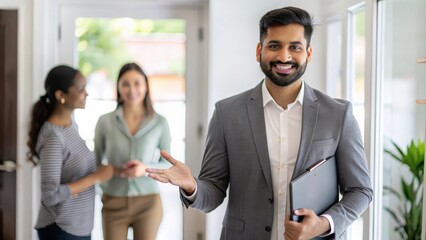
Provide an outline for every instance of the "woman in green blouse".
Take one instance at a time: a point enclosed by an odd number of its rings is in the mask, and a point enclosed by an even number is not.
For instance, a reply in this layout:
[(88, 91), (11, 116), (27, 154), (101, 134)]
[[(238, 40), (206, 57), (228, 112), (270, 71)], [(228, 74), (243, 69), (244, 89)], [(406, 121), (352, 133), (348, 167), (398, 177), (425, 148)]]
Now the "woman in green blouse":
[(147, 77), (141, 67), (134, 63), (128, 63), (123, 66), (119, 72), (117, 84), (117, 109), (100, 117), (97, 124), (95, 134), (95, 151), (98, 164), (107, 163), (115, 166), (115, 176), (109, 181), (105, 182), (100, 185), (103, 191), (102, 201), (103, 205), (102, 212), (104, 240), (127, 240), (128, 227), (133, 227), (134, 239), (155, 240), (162, 217), (162, 206), (157, 183), (145, 175), (145, 168), (167, 168), (171, 165), (158, 154), (160, 150), (170, 150), (170, 133), (168, 124), (166, 119), (154, 111), (150, 97)]

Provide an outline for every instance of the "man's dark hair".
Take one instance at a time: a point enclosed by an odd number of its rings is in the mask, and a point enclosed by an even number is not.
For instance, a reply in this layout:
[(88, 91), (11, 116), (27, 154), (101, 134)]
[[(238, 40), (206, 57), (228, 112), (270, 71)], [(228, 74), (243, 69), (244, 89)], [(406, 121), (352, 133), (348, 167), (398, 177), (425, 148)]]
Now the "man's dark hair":
[(302, 9), (294, 7), (285, 7), (283, 8), (275, 9), (268, 12), (262, 17), (259, 23), (260, 37), (260, 41), (261, 45), (265, 38), (268, 28), (271, 27), (282, 26), (294, 23), (302, 25), (304, 28), (304, 36), (307, 41), (307, 46), (311, 45), (310, 44), (311, 37), (313, 33), (313, 21), (309, 13)]

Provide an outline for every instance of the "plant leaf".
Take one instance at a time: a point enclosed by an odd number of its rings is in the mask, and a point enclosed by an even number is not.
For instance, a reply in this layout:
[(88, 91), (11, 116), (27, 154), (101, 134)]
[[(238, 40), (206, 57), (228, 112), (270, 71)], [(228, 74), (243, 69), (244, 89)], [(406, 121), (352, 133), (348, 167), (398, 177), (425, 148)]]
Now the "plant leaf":
[(401, 175), (401, 187), (400, 191), (389, 186), (384, 186), (383, 194), (391, 194), (398, 198), (399, 204), (395, 210), (388, 207), (384, 207), (385, 211), (388, 212), (395, 222), (396, 224), (394, 231), (400, 235), (401, 239), (420, 240), (421, 236), (423, 199), (423, 188), (425, 145), (423, 141), (419, 139), (416, 143), (413, 139), (405, 149), (405, 153), (395, 142), (391, 141), (393, 146), (394, 150), (386, 149), (384, 151), (395, 160), (408, 168), (411, 174), (411, 178), (407, 182)]
[(410, 203), (414, 202), (415, 198), (415, 191), (413, 189), (413, 183), (412, 183), (409, 185), (407, 184), (403, 178), (401, 180), (401, 185), (404, 196), (409, 202)]

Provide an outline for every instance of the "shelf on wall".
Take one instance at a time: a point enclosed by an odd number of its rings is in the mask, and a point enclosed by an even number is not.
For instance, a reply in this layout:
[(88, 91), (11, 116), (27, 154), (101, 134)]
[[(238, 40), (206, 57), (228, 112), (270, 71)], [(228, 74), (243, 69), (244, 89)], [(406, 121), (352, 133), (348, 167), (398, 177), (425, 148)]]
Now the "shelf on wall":
[(426, 63), (426, 57), (421, 57), (423, 58), (417, 58), (417, 63)]

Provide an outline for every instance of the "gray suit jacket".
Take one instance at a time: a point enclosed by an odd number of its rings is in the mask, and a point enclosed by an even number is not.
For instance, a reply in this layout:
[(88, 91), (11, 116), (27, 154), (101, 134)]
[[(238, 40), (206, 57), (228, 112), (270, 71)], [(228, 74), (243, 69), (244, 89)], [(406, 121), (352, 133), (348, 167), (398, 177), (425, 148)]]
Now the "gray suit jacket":
[[(230, 98), (218, 102), (210, 122), (201, 172), (197, 180), (197, 194), (193, 203), (189, 203), (185, 198), (181, 196), (183, 203), (187, 206), (206, 212), (212, 211), (222, 203), (225, 197), (229, 185), (229, 199), (222, 230), (221, 239), (234, 240), (238, 239), (269, 240), (271, 232), (274, 211), (273, 207), (274, 197), (267, 143), (261, 85), (261, 83), (253, 89)], [(320, 160), (332, 156), (336, 158), (338, 177), (342, 199), (325, 212), (333, 218), (335, 227), (334, 239), (345, 239), (345, 229), (369, 206), (373, 194), (360, 131), (352, 112), (351, 104), (347, 101), (334, 99), (310, 87), (305, 82), (305, 88), (303, 104), (301, 141), (292, 179), (296, 178), (304, 172), (306, 168)]]

